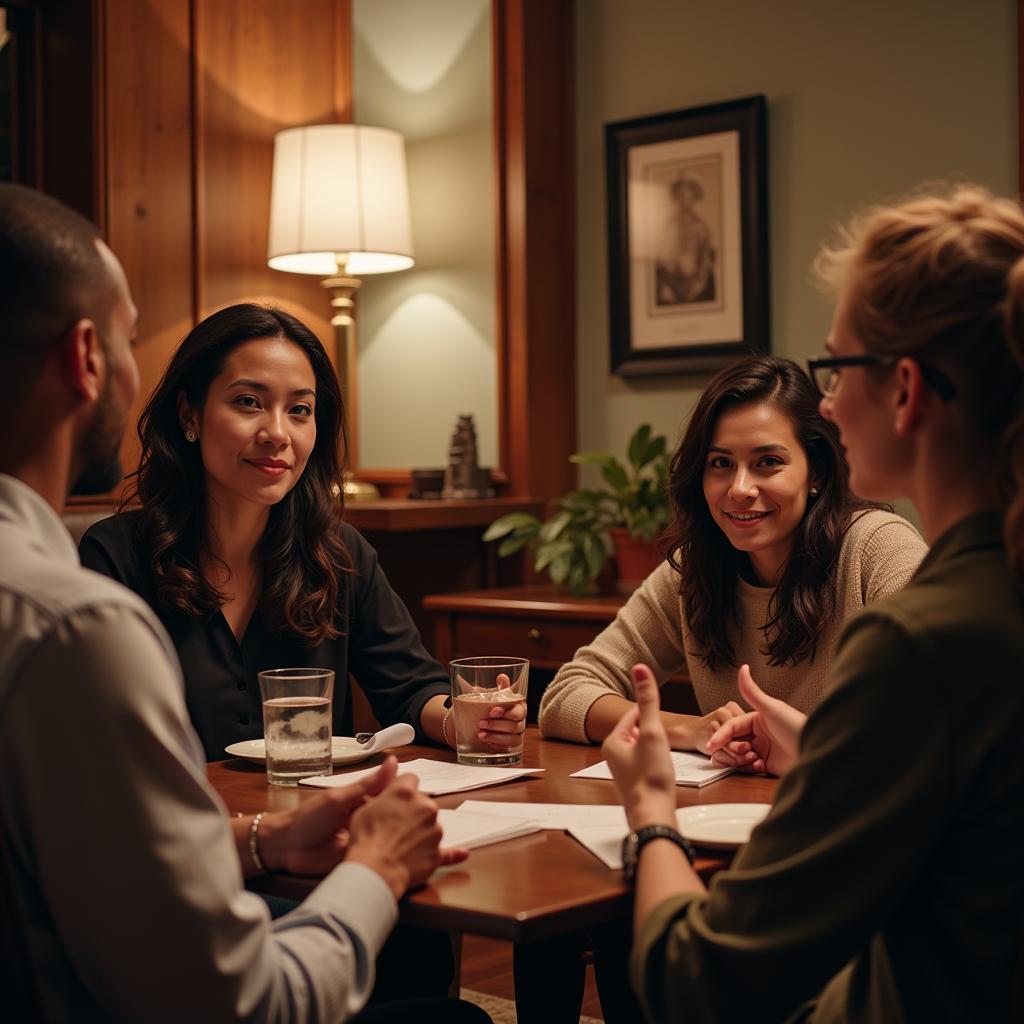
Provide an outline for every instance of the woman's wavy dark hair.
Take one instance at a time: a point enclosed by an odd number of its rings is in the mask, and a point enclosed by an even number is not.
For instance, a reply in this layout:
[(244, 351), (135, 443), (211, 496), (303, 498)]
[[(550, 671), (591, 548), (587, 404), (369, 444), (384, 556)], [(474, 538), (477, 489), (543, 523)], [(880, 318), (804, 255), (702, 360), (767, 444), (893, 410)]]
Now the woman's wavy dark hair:
[(770, 665), (796, 664), (814, 658), (819, 630), (836, 615), (836, 571), (843, 540), (855, 512), (880, 506), (857, 498), (849, 489), (848, 472), (836, 428), (818, 413), (819, 395), (807, 374), (792, 361), (766, 356), (751, 356), (729, 366), (716, 375), (704, 390), (670, 465), (669, 487), (674, 515), (665, 537), (670, 562), (680, 575), (679, 591), (695, 647), (691, 653), (701, 658), (712, 671), (719, 663), (732, 664), (735, 655), (728, 635), (729, 623), (739, 623), (736, 605), (737, 580), (748, 556), (733, 547), (710, 513), (703, 486), (705, 467), (718, 419), (724, 411), (740, 406), (765, 402), (777, 407), (788, 417), (805, 453), (819, 494), (810, 498), (789, 559), (770, 601), (764, 648)]
[(299, 481), (272, 509), (259, 551), (263, 579), (258, 611), (271, 629), (296, 635), (311, 646), (342, 634), (338, 624), (339, 592), (353, 563), (342, 536), (343, 500), (338, 484), (342, 476), (342, 456), (347, 444), (341, 394), (331, 362), (317, 337), (295, 317), (277, 308), (245, 303), (224, 308), (199, 323), (182, 341), (138, 421), (141, 459), (122, 506), (137, 497), (141, 503), (141, 542), (149, 557), (159, 602), (192, 616), (212, 615), (227, 598), (201, 572), (201, 558), (208, 555), (206, 525), (206, 485), (199, 445), (186, 442), (178, 413), (178, 397), (182, 392), (193, 409), (203, 407), (211, 381), (221, 373), (228, 355), (238, 346), (254, 339), (284, 339), (298, 346), (309, 359), (316, 381), (316, 441)]

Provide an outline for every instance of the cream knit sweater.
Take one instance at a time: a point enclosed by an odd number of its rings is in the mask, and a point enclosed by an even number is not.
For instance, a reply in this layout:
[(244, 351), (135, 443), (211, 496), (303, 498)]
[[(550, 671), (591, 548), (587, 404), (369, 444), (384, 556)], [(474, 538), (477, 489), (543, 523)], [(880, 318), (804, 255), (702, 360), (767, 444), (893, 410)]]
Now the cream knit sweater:
[(739, 701), (736, 679), (738, 665), (749, 663), (753, 677), (762, 688), (808, 714), (820, 702), (823, 683), (844, 621), (862, 606), (905, 587), (928, 549), (910, 523), (896, 515), (873, 509), (854, 517), (842, 545), (837, 572), (837, 617), (823, 629), (814, 660), (795, 665), (769, 667), (761, 647), (772, 588), (755, 586), (740, 580), (737, 597), (740, 626), (729, 629), (736, 659), (735, 665), (719, 665), (713, 672), (699, 659), (685, 653), (689, 632), (678, 591), (678, 576), (667, 560), (650, 575), (593, 643), (578, 650), (572, 662), (563, 666), (545, 692), (540, 707), (539, 724), (542, 735), (588, 743), (584, 725), (591, 704), (609, 692), (633, 700), (630, 670), (635, 663), (648, 664), (661, 684), (685, 664), (703, 715), (731, 700)]

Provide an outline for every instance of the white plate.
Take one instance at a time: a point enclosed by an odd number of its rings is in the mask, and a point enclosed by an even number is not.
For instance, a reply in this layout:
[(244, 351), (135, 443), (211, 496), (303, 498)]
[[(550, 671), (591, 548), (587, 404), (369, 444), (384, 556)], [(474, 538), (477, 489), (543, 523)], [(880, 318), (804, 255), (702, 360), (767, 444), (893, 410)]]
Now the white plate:
[[(332, 741), (332, 761), (334, 765), (345, 765), (358, 763), (371, 756), (374, 752), (368, 751), (352, 737), (333, 736)], [(231, 744), (225, 748), (226, 753), (255, 763), (264, 764), (266, 760), (265, 740), (261, 738)]]
[(729, 850), (737, 848), (747, 842), (754, 827), (766, 817), (771, 805), (759, 803), (725, 803), (700, 805), (681, 808), (677, 812), (680, 833), (693, 843), (706, 848)]

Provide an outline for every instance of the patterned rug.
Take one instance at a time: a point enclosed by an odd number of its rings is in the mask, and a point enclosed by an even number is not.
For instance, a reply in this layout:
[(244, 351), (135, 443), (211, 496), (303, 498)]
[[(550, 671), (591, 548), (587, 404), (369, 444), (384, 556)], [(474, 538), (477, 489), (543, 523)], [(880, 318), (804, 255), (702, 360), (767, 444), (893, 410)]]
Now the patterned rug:
[[(490, 1015), (494, 1024), (517, 1024), (517, 1018), (514, 1001), (464, 988), (461, 991), (461, 997), (465, 1000), (479, 1006)], [(580, 1016), (580, 1024), (603, 1024), (600, 1019), (587, 1016)], [(531, 1022), (525, 1021), (521, 1024), (541, 1024), (541, 1022)]]

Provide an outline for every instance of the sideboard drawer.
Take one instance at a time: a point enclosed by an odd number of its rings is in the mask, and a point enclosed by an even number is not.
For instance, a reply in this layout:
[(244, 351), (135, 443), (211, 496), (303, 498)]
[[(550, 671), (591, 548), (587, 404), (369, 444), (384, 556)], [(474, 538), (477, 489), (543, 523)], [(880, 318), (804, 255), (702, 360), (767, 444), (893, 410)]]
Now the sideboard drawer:
[(532, 619), (528, 617), (461, 614), (453, 617), (452, 625), (454, 657), (465, 657), (479, 655), (507, 655), (527, 658), (538, 667), (556, 669), (572, 659), (577, 649), (591, 642), (605, 625), (591, 621), (553, 620)]
[[(544, 682), (540, 688), (531, 687), (532, 700), (539, 700), (543, 687), (561, 666), (572, 659), (579, 648), (592, 642), (613, 619), (627, 598), (623, 595), (572, 596), (552, 586), (525, 586), (428, 596), (424, 600), (424, 609), (433, 615), (435, 623), (434, 654), (443, 665), (455, 658), (478, 656), (512, 656), (528, 658)], [(662, 686), (662, 705), (665, 710), (688, 714), (698, 713), (694, 692), (686, 672), (683, 668)]]

